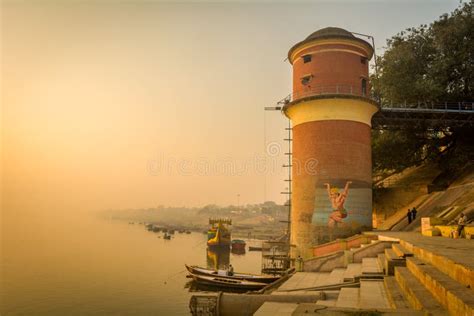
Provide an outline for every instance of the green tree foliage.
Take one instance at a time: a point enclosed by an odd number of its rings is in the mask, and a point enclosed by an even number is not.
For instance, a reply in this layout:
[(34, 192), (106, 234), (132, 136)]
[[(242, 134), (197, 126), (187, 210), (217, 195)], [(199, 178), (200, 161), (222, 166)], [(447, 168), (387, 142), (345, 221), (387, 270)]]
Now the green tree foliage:
[[(387, 40), (387, 46), (383, 56), (379, 57), (377, 71), (371, 78), (374, 94), (380, 97), (382, 105), (391, 103), (442, 102), (474, 101), (474, 2), (463, 3), (450, 14), (443, 14), (440, 18), (429, 25), (423, 25), (403, 31)], [(465, 137), (473, 134), (472, 128), (456, 129), (448, 127), (441, 130), (426, 129), (407, 126), (397, 131), (373, 131), (373, 149), (374, 171), (378, 173), (398, 171), (427, 159), (437, 160), (448, 170), (452, 170), (471, 162), (469, 152), (472, 148), (472, 137)]]
[(372, 76), (372, 82), (375, 93), (383, 97), (381, 101), (399, 103), (407, 101), (408, 103), (422, 101), (472, 101), (474, 89), (474, 27), (473, 2), (463, 4), (449, 15), (445, 14), (428, 26), (423, 24), (416, 28), (409, 28), (387, 40), (386, 52), (378, 60), (378, 73)]

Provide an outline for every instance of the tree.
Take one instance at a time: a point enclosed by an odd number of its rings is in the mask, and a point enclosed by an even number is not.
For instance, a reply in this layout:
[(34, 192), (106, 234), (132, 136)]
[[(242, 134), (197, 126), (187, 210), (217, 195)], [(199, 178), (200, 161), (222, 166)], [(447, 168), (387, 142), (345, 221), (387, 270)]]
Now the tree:
[[(440, 18), (429, 25), (409, 28), (388, 39), (385, 52), (378, 60), (377, 73), (371, 76), (373, 93), (380, 98), (382, 104), (425, 101), (474, 102), (474, 17), (473, 13), (474, 1), (462, 4), (450, 14), (443, 14)], [(471, 155), (473, 143), (472, 137), (465, 137), (474, 133), (472, 128), (455, 129), (448, 127), (439, 130), (427, 129), (415, 129), (409, 126), (397, 131), (373, 131), (373, 156), (375, 172), (392, 171), (399, 171), (411, 165), (417, 164), (427, 159), (441, 161), (441, 166), (450, 171), (472, 161)]]
[(385, 53), (378, 60), (378, 73), (371, 76), (374, 92), (382, 97), (383, 101), (399, 102), (438, 101), (473, 101), (474, 83), (474, 28), (473, 1), (462, 5), (449, 15), (445, 14), (428, 26), (423, 24), (416, 28), (409, 28), (388, 39)]

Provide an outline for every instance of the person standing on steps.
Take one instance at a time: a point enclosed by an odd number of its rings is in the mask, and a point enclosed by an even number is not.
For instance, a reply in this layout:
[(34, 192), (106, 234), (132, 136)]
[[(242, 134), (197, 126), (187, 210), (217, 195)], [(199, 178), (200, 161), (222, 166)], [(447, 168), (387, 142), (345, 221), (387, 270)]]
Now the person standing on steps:
[(231, 263), (228, 268), (227, 275), (229, 276), (233, 276), (234, 274), (234, 269)]
[(415, 207), (414, 206), (411, 212), (412, 221), (414, 221), (416, 219), (417, 211)]
[(461, 213), (458, 222), (458, 229), (457, 227), (458, 234), (458, 238), (461, 238), (461, 234), (464, 229), (464, 228), (467, 223), (467, 216), (463, 213)]
[(412, 221), (412, 213), (410, 209), (408, 209), (407, 214), (408, 223), (409, 225)]

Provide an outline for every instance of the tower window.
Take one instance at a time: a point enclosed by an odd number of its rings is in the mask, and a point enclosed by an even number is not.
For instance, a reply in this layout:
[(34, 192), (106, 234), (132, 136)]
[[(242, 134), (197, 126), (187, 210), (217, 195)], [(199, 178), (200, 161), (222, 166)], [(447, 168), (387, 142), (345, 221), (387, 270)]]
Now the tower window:
[(310, 55), (306, 55), (302, 56), (304, 63), (306, 63), (311, 62), (312, 58), (312, 56)]
[(362, 79), (361, 82), (361, 92), (363, 96), (366, 96), (367, 92), (367, 81), (366, 79)]
[(304, 85), (308, 85), (310, 82), (313, 76), (311, 75), (306, 75), (301, 78), (301, 83)]
[(366, 64), (367, 60), (367, 58), (362, 56), (360, 57), (360, 61), (362, 64)]

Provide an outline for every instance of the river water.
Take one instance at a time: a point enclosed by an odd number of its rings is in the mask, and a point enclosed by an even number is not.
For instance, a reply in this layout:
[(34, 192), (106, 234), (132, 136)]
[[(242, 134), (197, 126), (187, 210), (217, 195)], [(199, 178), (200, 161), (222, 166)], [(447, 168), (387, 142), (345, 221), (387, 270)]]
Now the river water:
[[(247, 252), (242, 254), (208, 252), (206, 244), (206, 235), (201, 233), (181, 234), (176, 233), (171, 240), (164, 240), (161, 233), (148, 232), (143, 225), (133, 224), (113, 220), (91, 219), (87, 221), (56, 223), (41, 223), (41, 226), (29, 226), (23, 229), (16, 229), (14, 234), (4, 233), (2, 260), (1, 304), (0, 315), (7, 315), (190, 315), (188, 305), (191, 294), (186, 286), (187, 282), (184, 263), (207, 266), (232, 264), (237, 272), (259, 273), (261, 266), (261, 252)], [(251, 243), (258, 244), (258, 241), (247, 241)]]

